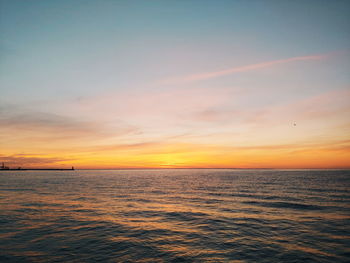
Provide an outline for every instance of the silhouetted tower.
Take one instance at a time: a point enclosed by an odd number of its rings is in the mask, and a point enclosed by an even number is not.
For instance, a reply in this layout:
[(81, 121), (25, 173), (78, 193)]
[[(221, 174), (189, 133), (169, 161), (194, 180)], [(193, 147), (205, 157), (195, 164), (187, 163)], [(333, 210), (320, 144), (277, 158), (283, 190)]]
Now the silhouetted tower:
[(5, 166), (3, 161), (2, 163), (2, 167), (1, 165), (0, 169), (5, 170), (9, 170), (9, 167)]

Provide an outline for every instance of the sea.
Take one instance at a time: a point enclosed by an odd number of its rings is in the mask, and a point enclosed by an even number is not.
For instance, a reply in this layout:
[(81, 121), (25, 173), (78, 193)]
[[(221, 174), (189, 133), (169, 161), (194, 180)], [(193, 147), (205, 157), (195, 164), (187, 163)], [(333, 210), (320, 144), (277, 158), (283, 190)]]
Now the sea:
[(174, 262), (350, 262), (350, 170), (250, 170), (228, 169), (157, 169), (151, 170), (86, 170), (64, 171), (0, 171), (0, 262)]

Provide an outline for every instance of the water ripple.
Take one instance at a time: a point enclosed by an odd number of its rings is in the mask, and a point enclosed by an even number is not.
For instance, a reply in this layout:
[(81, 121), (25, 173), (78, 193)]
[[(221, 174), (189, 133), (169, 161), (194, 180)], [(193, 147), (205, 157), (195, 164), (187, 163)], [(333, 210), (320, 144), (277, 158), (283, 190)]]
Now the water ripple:
[(38, 173), (26, 171), (8, 173), (4, 172), (0, 178), (0, 262), (349, 262), (350, 214), (349, 195), (350, 171), (296, 171), (203, 170), (136, 170), (132, 171), (87, 171)]

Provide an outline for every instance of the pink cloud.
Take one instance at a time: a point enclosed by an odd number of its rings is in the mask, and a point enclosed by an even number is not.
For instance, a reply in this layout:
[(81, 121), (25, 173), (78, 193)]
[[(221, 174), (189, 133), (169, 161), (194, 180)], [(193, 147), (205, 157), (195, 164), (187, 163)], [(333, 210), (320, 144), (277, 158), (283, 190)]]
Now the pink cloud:
[(321, 60), (326, 58), (332, 55), (332, 52), (327, 54), (321, 54), (317, 55), (303, 56), (293, 57), (285, 59), (275, 60), (254, 64), (242, 66), (235, 67), (219, 71), (208, 72), (189, 75), (181, 77), (175, 78), (166, 79), (160, 82), (166, 84), (172, 84), (177, 83), (197, 81), (201, 80), (210, 79), (237, 73), (251, 71), (265, 68), (277, 65), (300, 61), (306, 61)]
[(137, 119), (148, 121), (155, 119), (167, 119), (171, 121), (178, 118), (182, 118), (193, 112), (201, 112), (231, 102), (236, 95), (237, 91), (233, 88), (184, 88), (180, 89), (165, 90), (151, 91), (144, 91), (136, 93), (126, 91), (117, 93), (112, 93), (95, 97), (80, 104), (80, 109), (93, 115), (95, 113), (106, 118), (111, 118), (111, 116), (122, 119), (126, 119), (130, 121)]
[(350, 109), (350, 91), (348, 87), (324, 92), (319, 94), (286, 104), (279, 105), (275, 105), (261, 109), (252, 113), (251, 117), (247, 118), (247, 122), (254, 124), (280, 123), (288, 120), (293, 121), (300, 120), (298, 121), (307, 120), (315, 120), (319, 119), (324, 120), (337, 116), (345, 115)]

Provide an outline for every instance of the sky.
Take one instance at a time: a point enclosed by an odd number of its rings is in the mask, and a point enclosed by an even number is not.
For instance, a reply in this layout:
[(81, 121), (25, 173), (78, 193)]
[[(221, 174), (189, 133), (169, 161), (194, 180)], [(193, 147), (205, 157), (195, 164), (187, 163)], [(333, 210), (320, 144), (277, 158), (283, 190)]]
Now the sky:
[(0, 0), (0, 160), (12, 167), (43, 167), (62, 168), (74, 166), (83, 169), (148, 168), (350, 168), (350, 15), (350, 1), (301, 0), (291, 1), (188, 0), (166, 1), (94, 0)]

